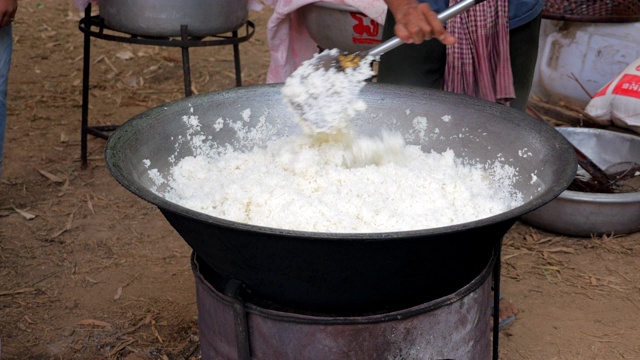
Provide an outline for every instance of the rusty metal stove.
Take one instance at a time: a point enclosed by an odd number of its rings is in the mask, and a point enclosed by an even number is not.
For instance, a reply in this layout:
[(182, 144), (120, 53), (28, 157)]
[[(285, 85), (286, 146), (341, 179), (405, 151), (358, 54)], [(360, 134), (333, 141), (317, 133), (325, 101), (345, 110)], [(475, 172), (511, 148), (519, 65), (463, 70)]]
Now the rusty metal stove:
[(238, 360), (261, 359), (297, 360), (354, 359), (489, 359), (493, 349), (493, 358), (497, 360), (497, 324), (494, 316), (493, 347), (491, 340), (491, 320), (492, 282), (499, 283), (499, 247), (487, 261), (487, 266), (468, 284), (450, 295), (402, 310), (368, 315), (346, 316), (312, 313), (279, 306), (265, 299), (255, 298), (243, 284), (234, 280), (226, 280), (214, 271), (194, 251), (191, 260), (196, 286), (201, 355), (204, 360), (213, 359)]

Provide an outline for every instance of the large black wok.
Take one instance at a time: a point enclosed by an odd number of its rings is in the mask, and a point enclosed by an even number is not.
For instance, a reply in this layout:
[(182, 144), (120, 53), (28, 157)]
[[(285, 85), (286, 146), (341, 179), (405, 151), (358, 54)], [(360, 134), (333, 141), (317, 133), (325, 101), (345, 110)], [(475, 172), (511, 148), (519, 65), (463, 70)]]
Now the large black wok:
[[(242, 282), (252, 297), (268, 300), (278, 306), (318, 313), (349, 314), (395, 310), (427, 302), (452, 293), (469, 283), (488, 265), (496, 245), (518, 218), (556, 198), (572, 181), (577, 167), (573, 149), (566, 139), (551, 126), (510, 108), (476, 99), (440, 91), (371, 83), (365, 86), (361, 94), (368, 104), (368, 110), (353, 122), (360, 133), (376, 136), (382, 128), (395, 129), (406, 135), (407, 143), (420, 144), (425, 151), (453, 149), (458, 156), (482, 163), (499, 160), (517, 168), (519, 177), (515, 186), (526, 197), (523, 205), (492, 217), (452, 226), (414, 231), (383, 233), (323, 233), (294, 231), (248, 225), (213, 217), (179, 206), (154, 193), (145, 160), (164, 174), (171, 165), (170, 158), (176, 161), (194, 153), (185, 141), (188, 127), (181, 117), (191, 114), (198, 116), (202, 131), (212, 143), (240, 148), (250, 148), (231, 127), (215, 128), (214, 123), (221, 118), (240, 122), (248, 127), (259, 126), (261, 116), (273, 129), (272, 139), (300, 131), (280, 97), (281, 84), (250, 86), (194, 96), (162, 105), (134, 117), (121, 126), (110, 136), (106, 148), (106, 162), (113, 176), (128, 190), (159, 208), (169, 222), (201, 258), (225, 279), (235, 279)], [(426, 141), (408, 134), (416, 132), (411, 121), (418, 116), (428, 117)], [(240, 113), (251, 108), (249, 121)], [(444, 115), (451, 115), (451, 121), (442, 121)]]

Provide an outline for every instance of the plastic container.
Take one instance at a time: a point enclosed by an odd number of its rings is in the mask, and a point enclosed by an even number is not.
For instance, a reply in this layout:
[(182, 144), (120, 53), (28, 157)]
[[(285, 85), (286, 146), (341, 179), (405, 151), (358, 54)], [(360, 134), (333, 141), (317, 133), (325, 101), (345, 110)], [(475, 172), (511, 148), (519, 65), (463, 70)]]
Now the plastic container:
[(640, 23), (591, 23), (559, 21), (543, 19), (542, 24), (537, 65), (532, 94), (537, 94), (545, 98), (552, 98), (556, 100), (566, 100), (586, 104), (597, 91), (612, 79), (630, 63), (640, 56)]

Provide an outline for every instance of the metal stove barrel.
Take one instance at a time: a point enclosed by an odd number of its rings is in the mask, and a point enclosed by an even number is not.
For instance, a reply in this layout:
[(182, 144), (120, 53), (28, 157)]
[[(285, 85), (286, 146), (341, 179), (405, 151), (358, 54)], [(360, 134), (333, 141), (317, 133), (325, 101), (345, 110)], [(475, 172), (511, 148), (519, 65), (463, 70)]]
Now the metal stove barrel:
[(237, 282), (220, 282), (220, 277), (194, 253), (192, 257), (192, 267), (196, 284), (199, 332), (202, 359), (246, 360), (253, 359), (305, 360), (399, 359), (489, 359), (491, 355), (490, 301), (491, 297), (491, 271), (497, 259), (495, 251), (485, 262), (485, 266), (472, 281), (446, 296), (409, 308), (387, 313), (364, 316), (339, 316), (297, 313), (281, 308), (270, 308), (268, 301), (259, 306), (245, 299), (242, 291), (238, 291)]

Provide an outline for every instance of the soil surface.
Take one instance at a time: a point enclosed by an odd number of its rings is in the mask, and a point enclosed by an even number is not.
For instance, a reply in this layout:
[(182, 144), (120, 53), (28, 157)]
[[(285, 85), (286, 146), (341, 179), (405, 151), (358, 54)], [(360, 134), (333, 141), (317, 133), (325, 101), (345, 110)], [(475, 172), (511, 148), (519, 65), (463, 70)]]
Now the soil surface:
[[(190, 266), (190, 249), (154, 206), (132, 195), (111, 176), (103, 160), (105, 140), (89, 136), (87, 168), (80, 167), (80, 140), (83, 57), (83, 36), (77, 25), (83, 14), (68, 0), (20, 0), (14, 28), (15, 41), (8, 102), (8, 120), (4, 170), (0, 183), (0, 335), (3, 359), (200, 359), (194, 279)], [(640, 234), (577, 238), (548, 233), (519, 222), (505, 235), (502, 262), (502, 292), (520, 311), (514, 324), (500, 331), (500, 358), (504, 359), (640, 359)], [(95, 39), (91, 40), (90, 125), (118, 124), (147, 109), (184, 96), (180, 48), (128, 44)], [(233, 54), (231, 46), (191, 48), (191, 71), (194, 93), (214, 91), (235, 86)], [(265, 32), (270, 9), (250, 13), (249, 18), (256, 25), (255, 35), (240, 46), (243, 85), (263, 84), (269, 62)]]

